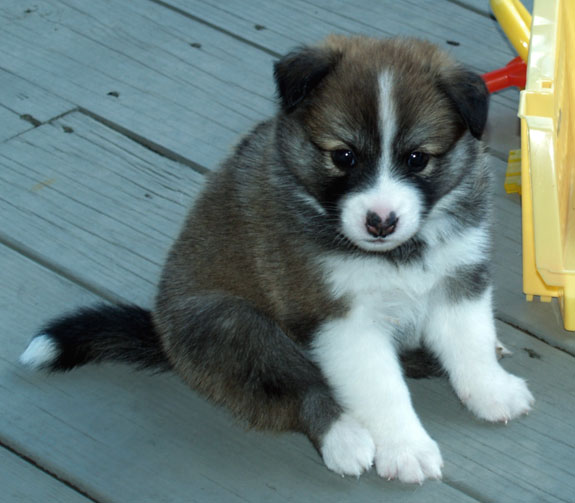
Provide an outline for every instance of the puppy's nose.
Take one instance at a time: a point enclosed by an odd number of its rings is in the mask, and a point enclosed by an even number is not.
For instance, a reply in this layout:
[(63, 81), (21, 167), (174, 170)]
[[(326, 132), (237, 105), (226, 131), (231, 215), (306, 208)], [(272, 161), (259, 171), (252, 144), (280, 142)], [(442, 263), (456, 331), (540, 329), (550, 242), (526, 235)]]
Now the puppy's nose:
[(368, 211), (365, 224), (369, 234), (375, 238), (383, 238), (393, 233), (396, 229), (397, 223), (399, 219), (394, 212), (390, 212), (385, 221), (376, 213), (372, 211)]

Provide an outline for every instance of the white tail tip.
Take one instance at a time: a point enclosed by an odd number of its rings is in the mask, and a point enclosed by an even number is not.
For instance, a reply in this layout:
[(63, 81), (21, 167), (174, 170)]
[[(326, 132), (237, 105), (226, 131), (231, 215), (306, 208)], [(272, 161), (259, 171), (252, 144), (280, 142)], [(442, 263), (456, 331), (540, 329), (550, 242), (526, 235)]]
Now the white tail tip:
[(60, 353), (56, 344), (49, 335), (42, 334), (33, 338), (29, 345), (19, 358), (20, 363), (30, 368), (38, 369), (46, 367), (53, 363), (57, 358)]

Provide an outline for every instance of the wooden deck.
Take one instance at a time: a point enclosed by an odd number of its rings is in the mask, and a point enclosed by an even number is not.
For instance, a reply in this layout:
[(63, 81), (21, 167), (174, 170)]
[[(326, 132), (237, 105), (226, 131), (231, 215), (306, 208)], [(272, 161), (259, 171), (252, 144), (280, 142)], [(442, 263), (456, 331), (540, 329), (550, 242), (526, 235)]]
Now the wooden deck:
[(343, 479), (327, 471), (308, 441), (295, 433), (277, 436), (242, 431), (225, 412), (210, 406), (171, 375), (150, 376), (117, 366), (88, 367), (67, 375), (40, 375), (21, 368), (16, 359), (44, 320), (71, 308), (104, 299), (150, 305), (164, 256), (207, 172), (221, 161), (239, 135), (274, 110), (272, 63), (277, 56), (296, 45), (317, 40), (331, 32), (421, 36), (440, 44), (476, 71), (483, 72), (503, 66), (515, 55), (489, 14), (486, 0), (132, 0), (2, 0), (0, 7), (0, 337), (0, 502), (289, 502), (575, 502), (575, 336), (563, 332), (557, 304), (526, 303), (521, 292), (520, 208), (518, 199), (502, 192), (507, 150), (519, 147), (516, 89), (493, 96), (488, 135), (492, 166), (497, 173), (494, 254), (498, 327), (501, 339), (515, 352), (503, 365), (528, 379), (538, 402), (530, 415), (503, 426), (481, 423), (462, 407), (443, 379), (411, 382), (415, 406), (430, 434), (440, 443), (446, 463), (443, 481), (411, 486), (380, 480), (375, 474)]

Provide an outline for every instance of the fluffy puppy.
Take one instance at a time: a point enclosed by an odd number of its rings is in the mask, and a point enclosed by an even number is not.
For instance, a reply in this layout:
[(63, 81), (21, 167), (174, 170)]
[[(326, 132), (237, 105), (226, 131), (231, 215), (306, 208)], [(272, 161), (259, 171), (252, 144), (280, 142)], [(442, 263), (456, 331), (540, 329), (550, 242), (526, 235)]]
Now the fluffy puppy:
[(487, 120), (488, 94), (481, 78), (459, 66), (432, 44), (410, 39), (381, 40), (333, 36), (319, 46), (299, 48), (275, 64), (275, 76), (280, 102), (277, 114), (244, 137), (228, 160), (208, 179), (168, 257), (152, 313), (134, 306), (103, 306), (83, 310), (51, 322), (23, 353), (22, 362), (61, 371), (92, 361), (121, 360), (141, 366), (174, 370), (193, 388), (256, 428), (305, 432), (321, 454), (328, 468), (341, 474), (358, 475), (374, 464), (380, 476), (413, 483), (441, 476), (442, 458), (437, 445), (426, 432), (413, 408), (401, 364), (402, 354), (409, 374), (422, 375), (421, 362), (443, 369), (460, 399), (476, 416), (491, 421), (506, 421), (529, 411), (533, 399), (524, 381), (506, 372), (498, 363), (488, 263), (490, 195), (490, 176), (480, 138)]

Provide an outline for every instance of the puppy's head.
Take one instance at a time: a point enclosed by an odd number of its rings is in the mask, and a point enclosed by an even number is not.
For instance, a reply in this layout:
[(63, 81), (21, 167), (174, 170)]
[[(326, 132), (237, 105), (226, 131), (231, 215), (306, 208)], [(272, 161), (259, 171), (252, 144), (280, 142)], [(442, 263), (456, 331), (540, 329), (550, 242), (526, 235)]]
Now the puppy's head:
[(487, 117), (488, 93), (480, 77), (460, 67), (432, 44), (410, 39), (377, 40), (367, 38), (332, 36), (318, 47), (305, 47), (284, 57), (274, 67), (281, 107), (278, 141), (284, 162), (297, 178), (306, 199), (325, 220), (325, 231), (344, 236), (356, 247), (368, 251), (389, 251), (407, 242), (421, 230), (431, 210), (462, 181), (472, 163), (466, 155), (483, 133)]

